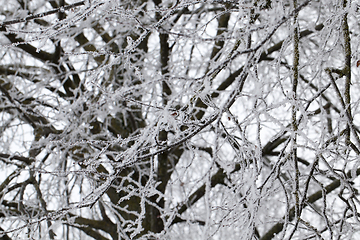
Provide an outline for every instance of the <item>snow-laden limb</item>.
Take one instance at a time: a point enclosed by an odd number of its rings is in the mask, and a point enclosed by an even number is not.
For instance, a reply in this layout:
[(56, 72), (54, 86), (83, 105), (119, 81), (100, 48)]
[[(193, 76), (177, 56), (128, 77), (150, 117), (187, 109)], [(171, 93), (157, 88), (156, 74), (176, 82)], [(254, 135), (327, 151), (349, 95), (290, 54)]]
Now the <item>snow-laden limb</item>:
[(358, 238), (359, 221), (358, 206), (360, 140), (359, 135), (358, 55), (358, 36), (360, 32), (357, 18), (359, 7), (356, 1), (295, 0), (285, 1), (256, 0), (250, 1), (136, 0), (64, 0), (52, 1), (38, 0), (24, 1), (3, 1), (0, 13), (0, 158), (2, 173), (0, 177), (0, 233), (4, 239), (302, 239), (321, 239)]

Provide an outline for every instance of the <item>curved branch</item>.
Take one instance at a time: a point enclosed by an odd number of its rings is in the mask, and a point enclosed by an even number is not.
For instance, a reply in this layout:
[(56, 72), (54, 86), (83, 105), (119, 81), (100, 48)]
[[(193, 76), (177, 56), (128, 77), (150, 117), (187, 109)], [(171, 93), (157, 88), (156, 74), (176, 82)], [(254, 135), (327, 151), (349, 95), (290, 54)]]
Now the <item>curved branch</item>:
[[(341, 186), (341, 181), (339, 178), (326, 186), (324, 190), (320, 190), (316, 192), (308, 197), (306, 202), (304, 202), (304, 206), (302, 207), (305, 207), (310, 204), (315, 202), (321, 198), (322, 198), (324, 193), (327, 194), (335, 190), (339, 187)], [(276, 234), (280, 233), (283, 229), (285, 224), (284, 219), (285, 221), (285, 215), (279, 222), (274, 225), (259, 239), (262, 240), (270, 240), (274, 238)], [(293, 206), (286, 214), (289, 221), (290, 221), (294, 220), (295, 214), (295, 206)], [(348, 171), (346, 175), (348, 177), (354, 177), (353, 175), (353, 171)], [(360, 176), (360, 169), (359, 167), (356, 171), (356, 176)]]

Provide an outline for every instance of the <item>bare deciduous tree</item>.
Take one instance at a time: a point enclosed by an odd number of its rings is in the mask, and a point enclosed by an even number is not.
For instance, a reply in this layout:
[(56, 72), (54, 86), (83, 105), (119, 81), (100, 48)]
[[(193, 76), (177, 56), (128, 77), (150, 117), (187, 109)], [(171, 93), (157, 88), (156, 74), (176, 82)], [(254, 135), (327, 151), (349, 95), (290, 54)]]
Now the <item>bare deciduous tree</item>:
[(1, 0), (0, 101), (1, 133), (0, 156), (2, 173), (0, 177), (0, 229), (1, 239), (262, 239), (356, 239), (360, 228), (358, 191), (360, 170), (359, 105), (360, 101), (357, 63), (360, 28), (358, 23), (359, 3), (349, 0), (241, 0), (237, 1), (177, 0), (88, 0), (76, 2), (71, 0)]

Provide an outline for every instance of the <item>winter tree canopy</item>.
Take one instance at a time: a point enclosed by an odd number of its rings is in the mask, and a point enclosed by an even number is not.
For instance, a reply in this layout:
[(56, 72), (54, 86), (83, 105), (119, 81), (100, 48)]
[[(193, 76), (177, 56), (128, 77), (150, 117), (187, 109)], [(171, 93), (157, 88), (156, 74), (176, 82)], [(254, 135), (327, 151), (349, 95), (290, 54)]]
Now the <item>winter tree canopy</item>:
[(353, 0), (63, 0), (0, 0), (0, 239), (239, 239), (358, 239), (360, 235), (359, 189), (360, 161), (360, 78), (359, 74), (360, 4)]

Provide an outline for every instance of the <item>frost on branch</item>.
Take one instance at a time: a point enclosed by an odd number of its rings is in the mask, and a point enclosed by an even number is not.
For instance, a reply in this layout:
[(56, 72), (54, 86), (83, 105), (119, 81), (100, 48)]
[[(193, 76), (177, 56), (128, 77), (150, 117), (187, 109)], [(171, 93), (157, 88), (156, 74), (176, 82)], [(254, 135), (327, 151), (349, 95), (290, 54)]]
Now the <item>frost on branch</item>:
[(20, 0), (3, 2), (0, 11), (0, 162), (2, 171), (0, 177), (0, 234), (2, 239), (311, 239), (359, 239), (358, 193), (360, 168), (358, 53), (358, 3), (354, 1), (312, 1), (308, 0), (286, 1), (254, 0), (250, 1), (100, 0), (75, 1), (71, 0)]

